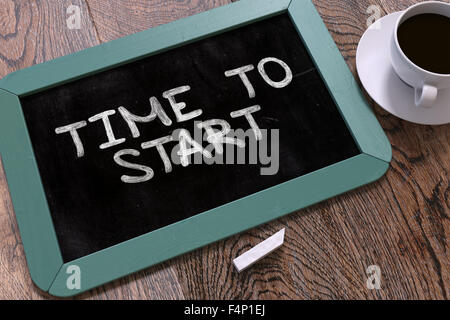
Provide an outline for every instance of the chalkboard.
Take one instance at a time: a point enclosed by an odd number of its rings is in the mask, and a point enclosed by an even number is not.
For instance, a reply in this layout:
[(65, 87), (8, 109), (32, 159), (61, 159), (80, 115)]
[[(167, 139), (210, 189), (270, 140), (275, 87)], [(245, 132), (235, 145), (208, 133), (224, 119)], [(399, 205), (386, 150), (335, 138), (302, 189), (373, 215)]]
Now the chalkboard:
[[(258, 6), (251, 0), (242, 1), (117, 40), (11, 74), (0, 81), (0, 150), (32, 279), (42, 289), (58, 296), (69, 296), (258, 225), (378, 179), (387, 170), (391, 156), (390, 145), (310, 0), (258, 0)], [(67, 286), (67, 278), (76, 266), (82, 273), (82, 287)]]
[[(67, 262), (154, 230), (354, 156), (360, 153), (336, 106), (287, 14), (277, 16), (73, 82), (21, 99), (22, 105), (63, 257)], [(231, 118), (230, 113), (259, 104), (260, 110), (251, 114), (260, 129), (279, 129), (279, 171), (273, 175), (261, 175), (261, 164), (209, 164), (172, 165), (172, 171), (167, 174), (157, 148), (142, 150), (141, 143), (171, 135), (172, 131), (182, 128), (194, 135), (194, 120), (225, 119), (233, 129), (249, 129), (249, 123), (245, 117)], [(286, 63), (293, 74), (291, 83), (282, 88), (275, 88), (266, 82), (256, 68), (261, 59), (272, 57)], [(172, 122), (170, 126), (164, 125), (159, 118), (147, 123), (137, 123), (139, 137), (133, 138), (131, 130), (117, 108), (123, 106), (135, 115), (146, 116), (151, 112), (150, 97), (156, 97)], [(123, 148), (140, 151), (140, 156), (122, 157), (130, 162), (150, 166), (154, 171), (153, 179), (140, 183), (123, 183), (121, 175), (142, 176), (143, 172), (121, 167), (113, 160), (114, 154)], [(177, 100), (186, 102), (185, 114), (200, 109), (204, 112), (190, 121), (178, 122), (168, 100), (162, 97), (162, 93), (181, 86), (189, 86), (190, 90), (177, 95)], [(112, 109), (116, 113), (109, 117), (115, 138), (127, 140), (102, 150), (98, 147), (107, 140), (103, 121), (89, 122), (89, 117)], [(79, 158), (70, 132), (57, 135), (54, 129), (82, 121), (89, 124), (77, 130), (83, 145), (84, 155)], [(225, 71), (253, 64), (255, 69), (245, 73), (253, 88), (255, 97), (251, 97), (239, 75), (227, 77)], [(285, 69), (278, 62), (270, 61), (265, 64), (266, 75), (274, 81), (280, 81), (286, 77)], [(164, 145), (168, 151), (179, 141), (173, 141)]]

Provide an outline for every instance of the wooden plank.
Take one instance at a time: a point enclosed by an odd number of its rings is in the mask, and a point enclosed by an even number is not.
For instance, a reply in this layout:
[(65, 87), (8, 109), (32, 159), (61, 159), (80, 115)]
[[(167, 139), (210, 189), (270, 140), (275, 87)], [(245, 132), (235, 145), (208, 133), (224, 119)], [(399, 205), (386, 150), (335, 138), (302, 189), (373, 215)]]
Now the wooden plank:
[[(0, 77), (17, 70), (83, 49), (100, 43), (84, 0), (75, 0), (68, 3), (62, 0), (53, 1), (47, 0), (30, 1), (24, 0), (13, 1), (9, 0), (3, 0), (0, 9)], [(80, 29), (68, 29), (66, 20), (70, 15), (66, 14), (67, 7), (72, 4), (80, 8), (81, 19)]]
[[(448, 192), (449, 182), (448, 178), (450, 154), (448, 126), (422, 126), (403, 121), (390, 115), (370, 99), (366, 94), (393, 147), (394, 159), (391, 164), (391, 168), (378, 191), (379, 199), (372, 197), (371, 201), (377, 200), (379, 208), (373, 214), (382, 216), (387, 239), (378, 233), (376, 242), (371, 249), (375, 251), (378, 246), (386, 247), (385, 260), (389, 249), (396, 248), (389, 254), (398, 260), (387, 265), (385, 278), (394, 279), (391, 288), (385, 292), (385, 297), (396, 298), (444, 299), (450, 296), (449, 256), (447, 237), (450, 230)], [(421, 1), (414, 0), (400, 1), (360, 1), (356, 2), (328, 1), (314, 0), (320, 12), (352, 71), (356, 75), (355, 59), (357, 44), (367, 26), (367, 19), (374, 13), (373, 8), (368, 14), (368, 7), (375, 5), (379, 8), (382, 16), (389, 13), (402, 10)], [(449, 0), (442, 1), (450, 4)]]
[[(384, 178), (374, 184), (327, 201), (269, 224), (209, 246), (84, 294), (79, 298), (182, 298), (231, 298), (312, 299), (351, 298), (448, 299), (450, 292), (448, 235), (450, 230), (448, 193), (449, 183), (448, 175), (450, 154), (448, 125), (436, 127), (413, 125), (389, 115), (378, 106), (371, 103), (393, 146), (393, 158), (392, 167)], [(23, 0), (14, 2), (8, 1), (0, 9), (0, 35), (15, 34), (9, 37), (0, 37), (0, 75), (4, 77), (8, 72), (70, 52), (70, 48), (82, 45), (70, 43), (67, 30), (62, 30), (67, 47), (54, 46), (62, 34), (50, 32), (56, 26), (45, 21), (57, 20), (54, 11), (63, 16), (65, 11), (53, 9), (63, 1), (44, 1), (30, 2)], [(405, 8), (416, 1), (372, 0), (351, 1), (339, 0), (313, 0), (354, 75), (356, 47), (371, 14), (365, 13), (370, 5), (378, 5), (382, 15)], [(33, 287), (27, 271), (8, 191), (2, 174), (0, 178), (0, 298), (41, 298), (41, 294)], [(106, 40), (146, 29), (159, 18), (147, 19), (151, 6), (163, 1), (122, 1), (88, 0), (101, 39)], [(232, 259), (284, 227), (286, 227), (285, 246), (240, 275), (233, 270)], [(367, 266), (378, 264), (381, 270), (381, 290), (370, 290), (366, 288)], [(159, 9), (171, 16), (171, 6), (189, 6), (188, 1), (170, 1), (175, 3)], [(222, 1), (192, 1), (191, 6), (206, 9), (201, 6)], [(173, 11), (173, 20), (183, 14), (180, 9)], [(22, 27), (12, 29), (11, 21)], [(93, 29), (82, 31), (96, 35)], [(122, 17), (115, 21), (115, 15)]]
[[(101, 43), (87, 5), (84, 0), (74, 0), (69, 4), (61, 0), (56, 1), (42, 0), (30, 3), (24, 0), (16, 1), (8, 0), (0, 10), (0, 45), (0, 78), (16, 70), (61, 56)], [(27, 270), (22, 247), (20, 245), (20, 239), (3, 170), (0, 170), (0, 194), (2, 206), (0, 206), (0, 221), (4, 230), (0, 237), (1, 248), (0, 281), (0, 298), (33, 298), (47, 296), (33, 286)], [(182, 298), (183, 296), (172, 265), (167, 262), (154, 268), (119, 280), (81, 296), (80, 298), (91, 298), (95, 299), (110, 298), (133, 298), (154, 299)], [(66, 19), (71, 15), (66, 13), (67, 5), (75, 5), (80, 7), (81, 19), (80, 29), (74, 30), (67, 27)], [(199, 4), (187, 2), (181, 9), (188, 9), (192, 7), (191, 13), (199, 12), (218, 5), (207, 1)], [(181, 16), (169, 14), (166, 22), (177, 19)], [(20, 270), (20, 276), (16, 276)]]
[(2, 165), (0, 160), (0, 242), (0, 299), (39, 299), (42, 297), (39, 290), (34, 287), (26, 264), (24, 252), (21, 242), (20, 236), (15, 217)]
[[(274, 222), (178, 258), (178, 273), (187, 298), (230, 299), (386, 299), (448, 299), (450, 283), (449, 272), (449, 249), (447, 239), (450, 230), (448, 192), (449, 184), (448, 175), (450, 154), (448, 126), (432, 127), (411, 124), (389, 115), (372, 102), (373, 107), (393, 146), (394, 155), (392, 167), (384, 178), (374, 184), (335, 198)], [(366, 13), (370, 5), (378, 5), (382, 15), (403, 9), (417, 1), (369, 1), (315, 0), (314, 2), (354, 75), (357, 43), (367, 27), (366, 22), (372, 13)], [(272, 255), (241, 274), (234, 271), (230, 260), (285, 226), (286, 230), (285, 245)], [(366, 287), (367, 267), (377, 264), (381, 270), (381, 290), (370, 290)]]
[[(21, 1), (7, 1), (0, 9), (0, 76), (4, 76), (9, 73), (23, 68), (96, 45), (100, 43), (90, 16), (88, 8), (84, 0), (71, 1), (70, 4), (62, 0), (55, 1), (43, 0), (33, 2)], [(14, 213), (2, 166), (0, 172), (0, 285), (0, 299), (17, 299), (40, 298), (48, 296), (33, 285), (28, 272)], [(146, 272), (119, 280), (84, 296), (88, 298), (124, 298), (139, 297), (155, 299), (174, 298), (182, 298), (181, 290), (177, 284), (176, 275), (170, 265), (166, 263)], [(65, 13), (69, 4), (80, 6), (81, 22), (80, 29), (68, 29), (66, 19), (71, 15)]]
[(191, 1), (183, 0), (116, 0), (107, 1), (101, 0), (87, 0), (91, 13), (96, 25), (99, 36), (102, 42), (108, 41), (134, 33), (172, 21), (230, 3), (230, 0), (195, 0)]

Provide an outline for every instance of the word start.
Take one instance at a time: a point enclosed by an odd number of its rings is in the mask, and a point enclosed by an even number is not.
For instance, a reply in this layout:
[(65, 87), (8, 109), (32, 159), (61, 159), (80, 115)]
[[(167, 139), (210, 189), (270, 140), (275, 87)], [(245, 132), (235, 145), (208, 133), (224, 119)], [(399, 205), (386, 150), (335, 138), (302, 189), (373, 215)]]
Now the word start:
[[(193, 138), (186, 129), (177, 129), (172, 134), (141, 143), (141, 149), (145, 150), (154, 148), (161, 158), (166, 173), (172, 172), (172, 162), (169, 157), (164, 145), (173, 141), (178, 142), (176, 153), (182, 166), (187, 167), (190, 163), (190, 156), (198, 153), (207, 158), (212, 158), (212, 153)], [(77, 131), (92, 123), (101, 121), (105, 130), (107, 141), (98, 146), (101, 151), (125, 143), (126, 138), (116, 138), (109, 118), (116, 114), (116, 110), (111, 109), (92, 116), (86, 121), (81, 121), (55, 128), (55, 134), (70, 134), (78, 158), (85, 157), (84, 145)], [(245, 141), (228, 135), (231, 130), (229, 123), (222, 119), (212, 119), (206, 121), (196, 122), (197, 128), (204, 131), (211, 148), (217, 154), (222, 154), (224, 150), (223, 144), (236, 146), (240, 148), (245, 147)], [(134, 114), (122, 106), (117, 109), (130, 131), (133, 138), (140, 138), (140, 133), (136, 123), (148, 123), (157, 119), (165, 126), (170, 127), (173, 123), (172, 119), (168, 116), (157, 97), (153, 96), (149, 99), (150, 105), (150, 114), (143, 116)], [(291, 83), (293, 76), (291, 69), (284, 61), (273, 57), (263, 58), (256, 67), (260, 75), (269, 86), (279, 89), (287, 86)], [(123, 183), (141, 183), (154, 178), (154, 170), (149, 166), (130, 162), (123, 159), (124, 156), (130, 156), (139, 157), (141, 153), (137, 150), (124, 148), (116, 152), (113, 157), (116, 164), (124, 168), (136, 170), (140, 175), (133, 176), (127, 175), (120, 176)], [(185, 111), (186, 103), (177, 101), (176, 96), (191, 89), (189, 85), (184, 85), (169, 90), (162, 93), (162, 97), (168, 101), (175, 115), (177, 124), (197, 118), (203, 114), (202, 108), (188, 112)], [(257, 141), (262, 140), (263, 134), (252, 114), (261, 110), (260, 105), (254, 105), (247, 108), (236, 110), (229, 113), (231, 118), (245, 117)], [(247, 91), (250, 99), (256, 98), (256, 91), (246, 74), (254, 69), (254, 65), (246, 65), (235, 69), (225, 71), (225, 77), (239, 79)], [(278, 64), (285, 72), (284, 80), (278, 81), (272, 80), (266, 72), (265, 65), (270, 62)]]

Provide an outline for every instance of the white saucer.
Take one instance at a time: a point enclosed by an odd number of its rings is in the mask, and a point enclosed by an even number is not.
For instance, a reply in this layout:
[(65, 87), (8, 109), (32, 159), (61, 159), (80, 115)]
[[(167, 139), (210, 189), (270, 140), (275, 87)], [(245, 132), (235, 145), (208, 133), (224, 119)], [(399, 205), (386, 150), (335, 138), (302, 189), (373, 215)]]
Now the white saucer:
[(374, 100), (383, 108), (390, 113), (400, 118), (414, 123), (430, 125), (437, 125), (450, 123), (450, 89), (440, 90), (438, 94), (438, 99), (433, 107), (428, 109), (415, 106), (414, 95), (414, 89), (402, 81), (397, 75), (391, 65), (389, 52), (390, 44), (394, 26), (398, 18), (402, 12), (396, 12), (382, 18), (371, 26), (363, 35), (358, 46), (356, 58), (356, 64), (359, 77), (364, 87), (373, 100)]

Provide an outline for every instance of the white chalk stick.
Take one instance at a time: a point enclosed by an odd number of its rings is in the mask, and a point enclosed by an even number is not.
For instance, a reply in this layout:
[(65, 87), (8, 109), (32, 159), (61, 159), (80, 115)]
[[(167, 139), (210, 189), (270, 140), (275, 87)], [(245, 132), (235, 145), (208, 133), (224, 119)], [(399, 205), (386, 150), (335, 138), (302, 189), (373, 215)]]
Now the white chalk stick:
[(284, 242), (285, 228), (284, 228), (273, 235), (252, 248), (233, 260), (234, 265), (239, 273), (241, 272), (266, 256), (281, 246)]

